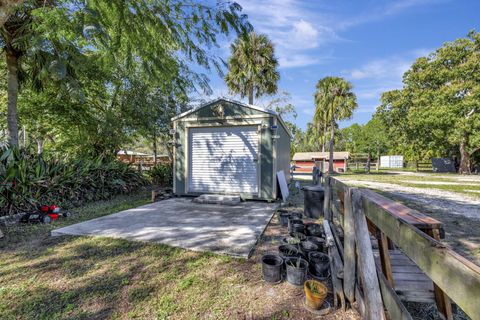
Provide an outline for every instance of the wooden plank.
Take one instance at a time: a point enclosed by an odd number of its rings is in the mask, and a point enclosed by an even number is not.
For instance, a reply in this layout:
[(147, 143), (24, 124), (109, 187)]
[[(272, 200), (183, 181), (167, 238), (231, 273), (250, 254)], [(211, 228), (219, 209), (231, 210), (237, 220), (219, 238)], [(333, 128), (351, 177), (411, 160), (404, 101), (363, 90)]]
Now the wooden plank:
[[(437, 308), (441, 315), (443, 319), (449, 320), (453, 320), (453, 314), (452, 307), (450, 299), (441, 288), (434, 283), (433, 285), (434, 289), (434, 294)], [(438, 241), (440, 240), (440, 234), (437, 229), (433, 229), (426, 232), (433, 238)]]
[(433, 294), (433, 285), (432, 281), (421, 281), (401, 280), (397, 280), (396, 283), (396, 287), (395, 289), (399, 291), (431, 291)]
[(379, 207), (382, 208), (387, 212), (400, 218), (404, 221), (418, 228), (427, 229), (442, 228), (443, 224), (439, 221), (431, 217), (429, 217), (413, 209), (409, 208), (402, 204), (394, 201), (383, 196), (370, 190), (362, 189), (363, 193), (368, 197), (368, 199)]
[(381, 270), (377, 270), (378, 277), (381, 291), (382, 295), (382, 299), (389, 316), (389, 319), (393, 319), (412, 320), (411, 316), (402, 303), (400, 299), (396, 293), (392, 288), (387, 278), (383, 275)]
[(356, 267), (355, 244), (355, 233), (353, 212), (351, 200), (352, 188), (346, 188), (344, 194), (344, 202), (345, 206), (344, 221), (344, 276), (343, 283), (345, 294), (347, 298), (352, 305), (355, 300), (355, 283)]
[(418, 273), (425, 274), (415, 265), (402, 265), (404, 266), (396, 265), (392, 265), (392, 269), (393, 273)]
[(480, 268), (474, 264), (443, 245), (443, 244), (427, 235), (401, 218), (392, 214), (382, 206), (371, 199), (371, 192), (362, 191), (363, 195), (363, 204), (367, 217), (391, 239), (397, 247), (398, 247), (424, 271), (428, 277), (454, 301), (468, 315), (473, 318), (480, 314), (480, 304), (472, 297), (480, 297)]
[(330, 225), (333, 236), (340, 256), (342, 260), (343, 262), (344, 260), (344, 250), (342, 242), (340, 240), (337, 229), (336, 225), (332, 222)]
[(381, 269), (391, 287), (394, 288), (394, 280), (392, 272), (392, 268), (389, 249), (388, 248), (388, 240), (385, 234), (385, 233), (380, 230), (378, 230), (378, 234), (377, 241), (378, 239), (379, 250), (381, 265)]
[(330, 203), (331, 193), (330, 178), (328, 175), (325, 179), (324, 189), (324, 218), (329, 221), (331, 220)]
[(408, 302), (430, 303), (435, 303), (433, 291), (432, 292), (426, 291), (397, 291), (397, 296), (398, 296), (400, 300)]
[(362, 198), (361, 192), (359, 190), (355, 190), (352, 194), (352, 206), (354, 210), (354, 221), (355, 233), (359, 264), (358, 268), (362, 281), (366, 310), (366, 319), (377, 319), (381, 320), (385, 319), (384, 309), (376, 271), (375, 263), (365, 215), (363, 211)]

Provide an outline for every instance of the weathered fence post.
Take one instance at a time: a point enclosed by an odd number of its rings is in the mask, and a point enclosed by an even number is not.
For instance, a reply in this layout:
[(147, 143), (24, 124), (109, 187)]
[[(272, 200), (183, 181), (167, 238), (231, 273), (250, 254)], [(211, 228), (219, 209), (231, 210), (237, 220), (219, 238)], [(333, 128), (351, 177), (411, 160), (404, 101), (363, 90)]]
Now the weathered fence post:
[(328, 221), (332, 220), (331, 219), (331, 210), (330, 206), (331, 192), (331, 184), (330, 186), (331, 181), (329, 180), (331, 180), (330, 176), (328, 176), (325, 178), (324, 191), (324, 219)]
[(363, 288), (366, 311), (366, 319), (375, 319), (384, 320), (385, 318), (384, 309), (376, 269), (371, 243), (365, 215), (363, 211), (362, 197), (359, 189), (352, 193), (352, 203), (354, 215), (354, 223), (356, 243), (359, 264), (358, 267)]
[(344, 276), (343, 283), (345, 294), (348, 300), (352, 303), (355, 301), (355, 289), (356, 267), (355, 244), (355, 230), (353, 212), (351, 194), (352, 196), (352, 188), (345, 186), (344, 191), (344, 264)]

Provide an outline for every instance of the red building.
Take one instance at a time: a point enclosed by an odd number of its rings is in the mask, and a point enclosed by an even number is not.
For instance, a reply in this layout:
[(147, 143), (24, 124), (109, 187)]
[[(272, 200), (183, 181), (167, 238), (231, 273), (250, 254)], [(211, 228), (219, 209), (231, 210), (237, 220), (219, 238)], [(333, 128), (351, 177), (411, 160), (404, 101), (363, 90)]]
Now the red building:
[[(298, 152), (293, 156), (292, 160), (295, 167), (294, 172), (303, 173), (311, 173), (314, 165), (318, 165), (322, 170), (324, 172), (328, 170), (329, 152)], [(349, 157), (349, 152), (340, 152), (333, 152), (333, 159), (334, 171), (339, 172), (346, 172), (347, 166), (347, 161)]]

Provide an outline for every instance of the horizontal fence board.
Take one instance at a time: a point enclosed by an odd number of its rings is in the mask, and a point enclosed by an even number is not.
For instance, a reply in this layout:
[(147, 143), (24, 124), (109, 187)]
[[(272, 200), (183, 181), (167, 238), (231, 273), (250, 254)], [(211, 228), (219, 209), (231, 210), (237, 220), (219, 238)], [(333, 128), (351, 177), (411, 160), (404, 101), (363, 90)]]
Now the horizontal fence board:
[[(478, 297), (480, 297), (480, 268), (474, 264), (443, 245), (408, 223), (390, 213), (387, 208), (378, 205), (373, 200), (369, 198), (371, 191), (363, 190), (363, 204), (365, 213), (368, 218), (391, 239), (393, 243), (397, 246), (424, 271), (427, 276), (432, 280), (468, 315), (474, 318), (480, 315), (480, 303), (478, 303)], [(392, 201), (392, 207), (396, 202)], [(396, 283), (397, 288), (400, 283)]]

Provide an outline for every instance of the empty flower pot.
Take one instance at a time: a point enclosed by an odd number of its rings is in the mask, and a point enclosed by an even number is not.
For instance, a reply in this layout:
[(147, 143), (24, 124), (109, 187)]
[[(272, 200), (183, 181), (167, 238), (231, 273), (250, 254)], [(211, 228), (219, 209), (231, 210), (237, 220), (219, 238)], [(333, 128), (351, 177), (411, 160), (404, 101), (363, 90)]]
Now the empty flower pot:
[(308, 262), (301, 258), (291, 258), (286, 261), (286, 268), (287, 280), (290, 284), (298, 286), (304, 285), (303, 284), (306, 279), (308, 266)]
[(294, 224), (293, 224), (291, 229), (291, 233), (300, 233), (304, 234), (305, 232), (305, 226), (304, 224), (296, 223)]
[(323, 235), (323, 227), (319, 224), (314, 223), (310, 223), (305, 226), (306, 230), (306, 234), (310, 236), (315, 236), (319, 237)]
[(318, 247), (315, 243), (308, 241), (304, 241), (299, 244), (299, 248), (302, 253), (307, 257), (308, 257), (310, 252), (316, 252), (318, 251)]
[(320, 237), (312, 236), (308, 236), (307, 235), (306, 240), (314, 243), (318, 246), (318, 251), (324, 252), (325, 244), (325, 239)]
[(268, 282), (273, 283), (279, 283), (282, 279), (282, 274), (283, 264), (284, 260), (280, 256), (272, 254), (267, 254), (262, 257), (262, 271), (263, 279)]
[(288, 220), (290, 217), (291, 216), (290, 213), (286, 212), (279, 212), (279, 218), (281, 226), (286, 227), (288, 227)]
[(325, 276), (328, 273), (329, 265), (330, 260), (328, 255), (321, 252), (312, 252), (314, 251), (308, 253), (308, 259), (310, 266), (310, 272), (315, 275), (319, 277)]
[(292, 231), (293, 225), (296, 224), (303, 224), (303, 221), (299, 219), (292, 219), (292, 218), (291, 216), (288, 220), (288, 229), (290, 234)]
[(302, 219), (302, 213), (296, 212), (291, 212), (290, 215), (293, 219)]

